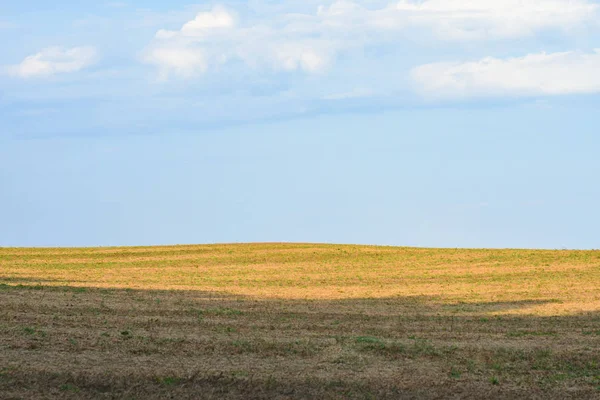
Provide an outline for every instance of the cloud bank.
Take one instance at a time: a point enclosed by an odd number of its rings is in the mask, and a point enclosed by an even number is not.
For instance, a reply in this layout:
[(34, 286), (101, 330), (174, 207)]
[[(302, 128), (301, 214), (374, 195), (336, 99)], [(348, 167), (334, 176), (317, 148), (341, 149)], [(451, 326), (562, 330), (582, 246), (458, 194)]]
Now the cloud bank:
[(198, 13), (194, 19), (184, 23), (179, 30), (160, 29), (142, 55), (143, 62), (157, 66), (163, 79), (175, 76), (190, 78), (232, 61), (240, 61), (250, 68), (266, 68), (274, 70), (299, 71), (310, 74), (326, 71), (340, 55), (353, 49), (362, 49), (386, 40), (405, 41), (418, 41), (429, 35), (432, 40), (453, 42), (510, 39), (532, 35), (547, 30), (571, 31), (587, 24), (597, 24), (598, 5), (586, 0), (502, 0), (401, 0), (373, 10), (355, 2), (342, 0), (326, 6), (319, 6), (314, 13), (282, 13), (267, 19), (244, 20), (231, 10), (218, 6), (209, 11)]
[(421, 2), (405, 0), (397, 3), (395, 8), (400, 18), (405, 19), (412, 24), (425, 26), (434, 30), (442, 39), (453, 40), (498, 38), (514, 38), (533, 34), (541, 30), (550, 29), (569, 30), (577, 27), (581, 24), (595, 21), (595, 15), (598, 10), (598, 5), (586, 0), (501, 0), (426, 0)]
[(423, 65), (413, 69), (411, 75), (419, 90), (423, 95), (434, 98), (460, 98), (498, 96), (556, 95), (567, 94), (600, 93), (600, 49), (596, 49), (593, 53), (571, 52), (529, 54), (523, 57), (503, 59), (489, 57), (473, 62), (442, 62)]

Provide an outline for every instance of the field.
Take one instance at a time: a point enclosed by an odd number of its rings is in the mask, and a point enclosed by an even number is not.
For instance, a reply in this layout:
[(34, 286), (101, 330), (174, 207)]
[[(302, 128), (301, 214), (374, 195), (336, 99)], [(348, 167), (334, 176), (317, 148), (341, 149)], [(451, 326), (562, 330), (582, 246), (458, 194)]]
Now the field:
[(0, 248), (0, 399), (71, 398), (183, 399), (188, 398), (266, 398), (297, 399), (469, 398), (588, 399), (600, 398), (600, 251), (466, 250), (299, 244), (242, 244), (158, 247), (63, 249), (26, 249)]

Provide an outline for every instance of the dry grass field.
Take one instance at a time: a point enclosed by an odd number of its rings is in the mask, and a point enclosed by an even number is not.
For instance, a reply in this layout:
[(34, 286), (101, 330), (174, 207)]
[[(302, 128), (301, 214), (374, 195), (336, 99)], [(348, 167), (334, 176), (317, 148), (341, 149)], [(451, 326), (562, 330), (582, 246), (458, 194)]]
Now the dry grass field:
[(181, 399), (252, 398), (305, 399), (463, 398), (600, 399), (600, 251), (461, 250), (301, 244), (243, 244), (159, 247), (65, 249), (24, 249), (0, 248), (0, 399), (72, 398)]

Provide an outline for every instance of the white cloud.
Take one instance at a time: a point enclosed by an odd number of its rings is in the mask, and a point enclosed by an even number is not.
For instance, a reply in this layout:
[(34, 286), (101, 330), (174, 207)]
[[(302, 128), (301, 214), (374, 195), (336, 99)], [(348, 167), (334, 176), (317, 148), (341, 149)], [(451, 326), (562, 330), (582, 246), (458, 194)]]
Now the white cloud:
[(49, 47), (33, 55), (27, 57), (19, 64), (8, 67), (8, 72), (12, 75), (22, 78), (29, 78), (49, 76), (64, 73), (71, 73), (79, 71), (95, 63), (97, 59), (97, 51), (92, 47), (77, 47), (71, 48), (53, 47)]
[(380, 9), (370, 10), (352, 2), (342, 0), (336, 2), (329, 7), (320, 7), (318, 14), (328, 26), (344, 28), (351, 26), (361, 29), (370, 28), (393, 30), (408, 30), (418, 28), (426, 29), (442, 40), (465, 40), (511, 38), (529, 35), (545, 29), (570, 30), (585, 22), (597, 23), (598, 5), (586, 0), (414, 0), (402, 0)]
[(273, 57), (274, 64), (274, 68), (281, 68), (288, 71), (301, 70), (313, 73), (321, 71), (330, 63), (327, 49), (322, 48), (321, 43), (311, 43), (293, 42), (287, 43), (283, 42), (273, 47), (269, 55)]
[(396, 4), (396, 11), (406, 16), (410, 24), (429, 26), (441, 37), (447, 39), (468, 39), (514, 37), (529, 35), (544, 29), (560, 29), (567, 30), (573, 28), (586, 21), (594, 21), (599, 6), (587, 0), (471, 0), (427, 0), (418, 2), (403, 0)]
[(289, 71), (299, 70), (311, 73), (321, 72), (330, 64), (332, 55), (335, 51), (334, 46), (327, 40), (287, 35), (267, 25), (237, 26), (237, 16), (232, 12), (217, 5), (211, 11), (198, 13), (194, 19), (184, 24), (181, 29), (176, 31), (161, 29), (155, 34), (155, 41), (144, 51), (143, 62), (157, 65), (162, 79), (173, 75), (188, 78), (205, 72), (209, 67), (221, 65), (229, 60), (238, 59), (253, 68), (265, 67)]
[(444, 62), (428, 64), (417, 67), (412, 70), (412, 77), (420, 92), (425, 96), (439, 98), (460, 98), (508, 95), (515, 96), (596, 93), (600, 92), (600, 48), (593, 53), (571, 52), (530, 54), (524, 57), (503, 59), (489, 57), (479, 61), (462, 63)]
[(552, 29), (565, 31), (598, 21), (598, 5), (586, 0), (403, 0), (375, 9), (364, 7), (364, 3), (341, 0), (326, 6), (319, 6), (314, 13), (280, 13), (265, 19), (242, 21), (230, 10), (219, 6), (197, 14), (195, 18), (183, 24), (179, 30), (158, 29), (153, 42), (146, 49), (143, 58), (145, 62), (157, 65), (163, 77), (174, 75), (192, 77), (231, 60), (240, 60), (252, 68), (265, 68), (312, 73), (322, 72), (332, 65), (339, 54), (394, 38), (417, 41), (426, 36), (445, 41), (485, 40), (515, 38), (534, 34), (543, 30)]
[(173, 73), (183, 77), (191, 77), (199, 73), (205, 72), (207, 68), (207, 64), (205, 58), (200, 50), (196, 50), (183, 48), (177, 48), (159, 47), (149, 50), (144, 57), (144, 61), (158, 66), (160, 70), (160, 76), (162, 80), (168, 79), (169, 75)]
[(180, 31), (171, 31), (162, 29), (157, 32), (156, 37), (158, 39), (170, 39), (178, 36), (191, 37), (201, 37), (207, 34), (212, 30), (225, 29), (229, 29), (234, 27), (236, 23), (235, 15), (226, 9), (220, 6), (215, 6), (211, 11), (198, 13), (194, 19), (184, 24)]
[(181, 29), (181, 33), (186, 36), (195, 36), (202, 35), (204, 31), (212, 29), (225, 28), (232, 28), (235, 24), (235, 19), (234, 15), (222, 7), (217, 6), (210, 12), (203, 12), (198, 14), (195, 19), (185, 24)]

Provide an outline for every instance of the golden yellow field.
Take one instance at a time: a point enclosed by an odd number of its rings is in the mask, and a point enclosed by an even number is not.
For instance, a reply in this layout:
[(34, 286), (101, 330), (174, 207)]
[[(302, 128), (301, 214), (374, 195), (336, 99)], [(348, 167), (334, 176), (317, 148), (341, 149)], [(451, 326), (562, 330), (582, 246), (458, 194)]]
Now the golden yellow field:
[(600, 398), (600, 251), (469, 250), (299, 244), (240, 244), (156, 247), (66, 249), (0, 249), (0, 398), (374, 398)]

